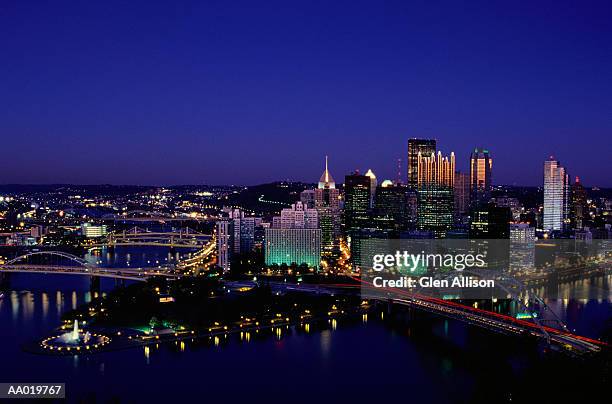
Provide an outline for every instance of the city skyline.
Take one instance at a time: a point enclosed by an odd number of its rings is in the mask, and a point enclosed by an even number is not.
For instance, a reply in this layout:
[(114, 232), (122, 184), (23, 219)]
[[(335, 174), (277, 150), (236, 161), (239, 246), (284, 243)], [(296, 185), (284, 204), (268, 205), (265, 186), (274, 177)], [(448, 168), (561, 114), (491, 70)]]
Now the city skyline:
[(399, 157), (405, 182), (406, 142), (411, 137), (437, 139), (440, 150), (456, 152), (458, 169), (467, 172), (470, 151), (477, 147), (487, 148), (495, 161), (494, 184), (542, 185), (542, 162), (551, 154), (560, 160), (588, 186), (612, 187), (605, 160), (612, 153), (610, 116), (612, 81), (610, 6), (576, 7), (544, 2), (501, 5), (487, 3), (467, 9), (451, 2), (442, 5), (393, 3), (309, 4), (278, 3), (261, 5), (137, 2), (129, 6), (113, 4), (10, 4), (0, 9), (1, 49), (7, 63), (0, 65), (0, 129), (4, 152), (0, 164), (0, 183), (146, 184), (151, 185), (196, 184), (255, 184), (280, 180), (311, 181), (320, 175), (320, 159), (329, 154), (330, 168), (337, 175), (372, 168), (379, 179), (395, 179)]

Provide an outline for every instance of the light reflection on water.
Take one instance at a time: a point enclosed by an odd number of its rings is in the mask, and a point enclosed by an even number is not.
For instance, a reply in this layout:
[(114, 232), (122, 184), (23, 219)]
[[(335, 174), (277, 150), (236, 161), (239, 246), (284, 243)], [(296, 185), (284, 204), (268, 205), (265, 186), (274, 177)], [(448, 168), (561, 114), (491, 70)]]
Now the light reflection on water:
[[(361, 317), (362, 325), (349, 328), (334, 320), (328, 329), (319, 330), (306, 323), (302, 335), (278, 328), (264, 339), (244, 333), (244, 343), (222, 340), (216, 336), (209, 343), (219, 349), (208, 347), (193, 350), (191, 344), (181, 341), (171, 353), (164, 344), (144, 348), (144, 353), (138, 349), (105, 353), (88, 357), (52, 357), (33, 355), (23, 352), (19, 346), (48, 333), (59, 325), (62, 313), (92, 300), (87, 277), (77, 277), (50, 275), (19, 275), (10, 278), (14, 290), (6, 292), (0, 303), (0, 355), (5, 363), (20, 363), (11, 371), (16, 379), (31, 377), (67, 382), (78, 395), (97, 390), (101, 397), (118, 389), (126, 399), (143, 400), (145, 396), (134, 397), (135, 392), (149, 394), (148, 399), (158, 399), (150, 390), (150, 386), (191, 383), (195, 389), (204, 389), (206, 394), (224, 383), (237, 366), (258, 386), (268, 384), (270, 374), (289, 384), (302, 377), (306, 380), (316, 374), (329, 380), (339, 379), (347, 384), (354, 382), (353, 375), (342, 379), (343, 375), (352, 375), (359, 362), (380, 370), (390, 365), (389, 357), (397, 358), (398, 370), (385, 372), (385, 382), (393, 381), (394, 374), (398, 375), (397, 383), (412, 384), (417, 389), (427, 389), (443, 395), (445, 383), (436, 383), (438, 379), (445, 380), (449, 390), (458, 395), (457, 400), (470, 389), (457, 386), (468, 385), (479, 378), (464, 369), (445, 354), (422, 353), (420, 346), (409, 337), (397, 338), (388, 330), (380, 326), (378, 318), (385, 320), (388, 316), (383, 312)], [(547, 304), (572, 328), (576, 328), (580, 333), (591, 336), (602, 331), (592, 326), (604, 324), (610, 316), (610, 301), (602, 294), (599, 300), (548, 300)], [(140, 251), (122, 255), (106, 253), (95, 258), (102, 261), (120, 264), (129, 261), (133, 266), (139, 260), (158, 261), (174, 259), (181, 252), (145, 255)], [(450, 321), (440, 322), (443, 334), (449, 338), (457, 338), (456, 329)], [(582, 281), (573, 287), (578, 288), (592, 287), (602, 289), (605, 285), (602, 280), (591, 285)], [(114, 281), (102, 279), (102, 290), (109, 291), (114, 285)], [(284, 366), (293, 370), (285, 376), (277, 371)], [(204, 365), (211, 372), (202, 371)], [(124, 386), (127, 379), (131, 380), (128, 386)], [(411, 329), (405, 334), (411, 335)]]

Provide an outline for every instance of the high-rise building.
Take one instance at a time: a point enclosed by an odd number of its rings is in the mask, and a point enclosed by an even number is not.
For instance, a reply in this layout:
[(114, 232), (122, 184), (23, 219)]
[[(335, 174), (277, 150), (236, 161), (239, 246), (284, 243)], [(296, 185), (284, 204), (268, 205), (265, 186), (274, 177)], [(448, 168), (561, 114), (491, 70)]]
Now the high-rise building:
[(458, 221), (461, 221), (462, 218), (468, 216), (470, 207), (470, 188), (469, 175), (458, 171), (455, 173), (454, 188), (454, 196), (455, 216)]
[(587, 200), (587, 194), (585, 189), (580, 182), (579, 177), (575, 177), (575, 182), (571, 188), (571, 212), (570, 216), (572, 227), (575, 229), (581, 229), (585, 226), (586, 222), (589, 218), (589, 212)]
[(340, 234), (341, 220), (340, 206), (339, 204), (340, 196), (339, 191), (335, 186), (335, 182), (328, 169), (328, 159), (326, 155), (325, 164), (325, 169), (319, 181), (318, 188), (313, 190), (314, 206), (318, 213), (319, 223), (322, 232), (321, 239), (322, 250), (324, 255), (331, 255), (338, 239)]
[(313, 189), (306, 189), (300, 193), (300, 201), (308, 208), (315, 208), (315, 190)]
[(281, 209), (280, 222), (277, 220), (273, 221), (273, 226), (278, 227), (278, 223), (280, 223), (280, 228), (289, 229), (300, 229), (304, 228), (309, 229), (313, 229), (318, 228), (318, 215), (317, 210), (308, 208), (301, 202), (297, 202), (289, 208)]
[(388, 226), (384, 226), (385, 229), (394, 230), (404, 230), (408, 228), (407, 207), (407, 187), (398, 184), (394, 184), (389, 180), (384, 180), (376, 190), (375, 203), (375, 210), (378, 220), (384, 222), (388, 222)]
[(310, 267), (318, 267), (321, 256), (321, 231), (318, 227), (318, 210), (308, 208), (301, 202), (297, 202), (289, 208), (281, 210), (281, 215), (273, 219), (273, 228), (265, 228), (265, 265), (295, 264), (299, 265), (306, 264)]
[(564, 229), (566, 220), (569, 212), (569, 177), (565, 168), (552, 156), (544, 162), (544, 196), (543, 229), (546, 231), (560, 231)]
[(491, 174), (492, 176), (492, 159), (488, 150), (476, 148), (472, 153), (470, 159), (470, 179), (471, 201), (473, 206), (486, 205), (491, 197), (492, 183)]
[(408, 153), (407, 176), (407, 183), (410, 189), (415, 190), (417, 189), (418, 176), (417, 172), (418, 168), (418, 157), (420, 153), (423, 156), (430, 156), (431, 154), (436, 152), (436, 139), (419, 139), (413, 138), (408, 140)]
[(373, 208), (374, 204), (374, 202), (377, 186), (378, 185), (376, 176), (372, 170), (370, 169), (369, 168), (365, 175), (370, 178), (370, 208)]
[(233, 250), (233, 238), (234, 236), (233, 221), (229, 219), (225, 219), (217, 222), (216, 225), (217, 249), (217, 265), (222, 268), (224, 272), (228, 272), (230, 270), (231, 262), (231, 257)]
[(533, 272), (535, 269), (535, 228), (530, 226), (529, 223), (520, 222), (518, 223), (511, 223), (509, 231), (510, 245), (510, 257), (509, 268), (511, 273), (524, 273)]
[(440, 151), (436, 154), (432, 153), (427, 157), (419, 153), (417, 163), (417, 194), (418, 200), (417, 227), (419, 230), (432, 231), (436, 237), (444, 237), (447, 231), (451, 229), (453, 225), (455, 158), (454, 153), (451, 153), (450, 157), (443, 157)]
[(371, 189), (370, 191), (371, 181), (370, 177), (356, 173), (345, 176), (345, 182), (344, 186), (345, 198), (344, 212), (346, 229), (349, 230), (367, 224), (368, 218), (368, 212), (370, 205)]
[(255, 243), (255, 230), (256, 226), (261, 225), (262, 219), (257, 217), (250, 216), (246, 216), (242, 210), (238, 209), (225, 209), (225, 210), (233, 224), (232, 229), (233, 229), (232, 242), (232, 252), (238, 254), (248, 252), (253, 250)]
[(253, 251), (256, 246), (261, 244), (261, 235), (259, 243), (257, 240), (257, 232), (261, 232), (261, 228), (263, 224), (261, 218), (252, 216), (247, 216), (239, 209), (224, 208), (224, 212), (228, 214), (228, 217), (221, 220), (216, 223), (217, 239), (217, 264), (225, 271), (229, 271), (233, 254), (243, 254)]
[(319, 268), (321, 256), (321, 229), (303, 228), (287, 229), (289, 228), (267, 228), (265, 231), (265, 263), (267, 266), (284, 264), (288, 265), (295, 264), (300, 265), (305, 264), (309, 267)]

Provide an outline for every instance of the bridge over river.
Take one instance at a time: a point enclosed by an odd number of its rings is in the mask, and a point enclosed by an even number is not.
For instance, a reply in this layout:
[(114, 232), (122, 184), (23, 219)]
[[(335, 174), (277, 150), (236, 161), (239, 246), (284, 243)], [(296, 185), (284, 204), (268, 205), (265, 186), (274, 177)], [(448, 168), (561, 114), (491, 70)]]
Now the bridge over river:
[(15, 258), (0, 265), (0, 274), (7, 273), (29, 273), (52, 274), (75, 275), (82, 275), (138, 281), (145, 281), (151, 277), (160, 276), (168, 278), (180, 277), (182, 275), (176, 272), (174, 266), (169, 266), (135, 268), (100, 267), (72, 254), (58, 251), (38, 251), (28, 253)]

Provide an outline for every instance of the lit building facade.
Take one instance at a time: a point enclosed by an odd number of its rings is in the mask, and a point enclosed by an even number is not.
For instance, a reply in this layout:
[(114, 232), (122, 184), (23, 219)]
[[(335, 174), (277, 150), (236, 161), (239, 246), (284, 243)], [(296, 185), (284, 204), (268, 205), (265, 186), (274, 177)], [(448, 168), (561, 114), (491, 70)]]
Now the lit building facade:
[(281, 215), (273, 219), (272, 228), (265, 228), (265, 240), (264, 244), (265, 256), (265, 262), (267, 266), (284, 264), (288, 265), (295, 264), (299, 265), (304, 264), (316, 268), (320, 265), (321, 253), (321, 238), (322, 232), (319, 226), (318, 211), (307, 207), (301, 202), (297, 202), (289, 208), (281, 210)]
[(371, 208), (374, 206), (374, 202), (377, 186), (378, 185), (377, 178), (373, 171), (369, 168), (365, 175), (366, 176), (370, 178), (370, 203), (369, 207)]
[(258, 244), (261, 245), (261, 240), (257, 244), (257, 232), (262, 233), (262, 227), (264, 224), (261, 217), (246, 216), (240, 209), (232, 209), (226, 208), (224, 210), (229, 216), (221, 220), (216, 223), (217, 240), (217, 264), (225, 271), (229, 271), (231, 266), (231, 259), (234, 254), (243, 254), (253, 251)]
[(287, 264), (286, 265), (296, 264), (298, 265), (305, 264), (312, 268), (318, 268), (321, 257), (321, 229), (303, 228), (267, 228), (265, 231), (265, 263), (267, 266)]
[(407, 194), (408, 190), (407, 187), (399, 184), (393, 184), (390, 180), (385, 180), (377, 187), (375, 201), (375, 209), (377, 217), (389, 223), (385, 228), (391, 230), (403, 230), (407, 229), (409, 220), (407, 210), (408, 205)]
[(417, 227), (419, 230), (432, 231), (436, 237), (445, 237), (447, 231), (453, 227), (454, 196), (455, 154), (451, 153), (450, 157), (443, 157), (440, 151), (437, 155), (433, 153), (428, 156), (425, 156), (419, 153), (417, 163), (417, 195), (418, 199), (417, 216)]
[(416, 190), (418, 181), (418, 165), (419, 153), (423, 156), (429, 156), (436, 153), (436, 139), (419, 139), (413, 138), (408, 140), (407, 177), (407, 182), (410, 189)]
[(107, 233), (107, 225), (93, 225), (90, 223), (83, 223), (81, 226), (81, 234), (87, 238), (99, 238), (105, 236)]
[(492, 159), (488, 150), (476, 148), (471, 154), (470, 159), (470, 179), (471, 201), (472, 205), (475, 206), (484, 205), (488, 203), (491, 197), (492, 185)]
[(571, 188), (571, 209), (570, 220), (574, 229), (582, 229), (587, 223), (589, 219), (589, 211), (587, 199), (587, 194), (585, 189), (580, 182), (579, 177), (576, 177), (574, 183)]
[(234, 246), (233, 245), (234, 230), (233, 227), (233, 221), (228, 219), (219, 221), (216, 224), (217, 250), (217, 264), (224, 272), (228, 272), (230, 270), (231, 262), (231, 257)]
[(297, 228), (298, 229), (314, 229), (318, 228), (318, 214), (317, 210), (306, 207), (302, 202), (297, 202), (290, 207), (281, 210), (280, 220), (277, 219), (273, 221), (273, 226), (285, 229)]
[(469, 215), (470, 203), (470, 186), (469, 175), (458, 170), (455, 174), (454, 185), (454, 198), (455, 216), (458, 221), (461, 221), (462, 218)]
[(519, 222), (517, 223), (511, 223), (509, 232), (510, 244), (510, 257), (509, 268), (511, 273), (521, 273), (523, 274), (535, 271), (535, 228), (530, 226), (529, 223)]
[(370, 205), (371, 189), (370, 191), (371, 181), (370, 177), (356, 173), (345, 176), (345, 182), (344, 186), (345, 196), (344, 214), (345, 220), (345, 226), (348, 231), (368, 224), (368, 212)]
[(543, 229), (546, 231), (559, 231), (563, 230), (565, 226), (565, 222), (568, 217), (569, 209), (569, 179), (567, 171), (560, 163), (551, 156), (544, 164), (544, 196)]
[(322, 249), (322, 253), (327, 256), (331, 255), (340, 235), (341, 220), (340, 201), (339, 189), (336, 189), (335, 182), (328, 169), (328, 159), (326, 155), (325, 164), (325, 169), (319, 181), (317, 189), (313, 189), (314, 201), (314, 208), (318, 211), (319, 227), (322, 232), (321, 238)]

